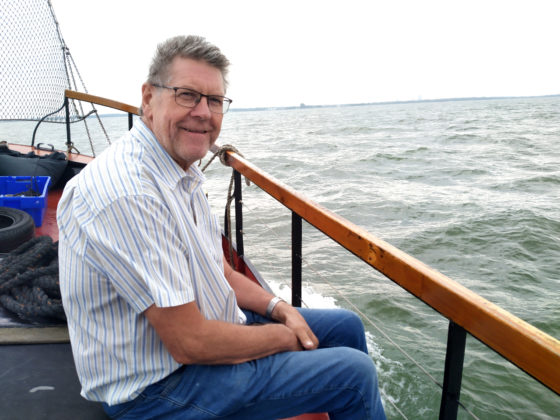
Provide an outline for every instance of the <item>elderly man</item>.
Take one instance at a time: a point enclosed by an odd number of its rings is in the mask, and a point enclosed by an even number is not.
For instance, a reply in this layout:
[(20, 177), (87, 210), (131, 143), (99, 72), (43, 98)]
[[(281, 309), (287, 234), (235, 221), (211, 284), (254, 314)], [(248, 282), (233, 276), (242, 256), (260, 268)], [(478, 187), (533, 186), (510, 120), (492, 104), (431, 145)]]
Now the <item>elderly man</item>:
[(142, 117), (131, 130), (68, 183), (58, 207), (60, 280), (75, 362), (84, 398), (102, 402), (109, 416), (120, 419), (160, 418), (173, 419), (270, 419), (293, 416), (305, 412), (329, 412), (332, 419), (385, 419), (377, 385), (376, 371), (367, 351), (363, 327), (358, 317), (349, 311), (297, 309), (277, 298), (231, 268), (222, 255), (218, 219), (213, 216), (201, 186), (205, 178), (193, 163), (204, 157), (217, 138), (231, 100), (225, 97), (228, 61), (219, 49), (199, 37), (174, 37), (159, 46), (142, 89)]

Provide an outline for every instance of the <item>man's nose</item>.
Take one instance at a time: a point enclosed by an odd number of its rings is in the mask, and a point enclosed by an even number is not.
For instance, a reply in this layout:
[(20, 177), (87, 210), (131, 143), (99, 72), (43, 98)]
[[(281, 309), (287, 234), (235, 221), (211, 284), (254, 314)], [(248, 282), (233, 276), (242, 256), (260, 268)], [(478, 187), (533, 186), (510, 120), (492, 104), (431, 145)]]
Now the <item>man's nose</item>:
[(191, 115), (196, 116), (205, 117), (209, 117), (211, 116), (211, 112), (209, 108), (208, 98), (203, 96), (201, 96), (199, 100), (193, 108), (192, 107)]

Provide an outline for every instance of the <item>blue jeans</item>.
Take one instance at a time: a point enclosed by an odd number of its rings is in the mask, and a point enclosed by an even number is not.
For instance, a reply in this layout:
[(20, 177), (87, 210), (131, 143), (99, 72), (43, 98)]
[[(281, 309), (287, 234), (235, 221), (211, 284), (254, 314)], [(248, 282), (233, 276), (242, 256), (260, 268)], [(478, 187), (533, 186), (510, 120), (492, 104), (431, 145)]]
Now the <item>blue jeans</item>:
[[(368, 355), (363, 325), (359, 317), (350, 311), (335, 309), (299, 309), (319, 340), (320, 348), (312, 351), (286, 352), (236, 365), (185, 365), (164, 379), (149, 386), (134, 400), (113, 406), (103, 405), (107, 414), (116, 419), (247, 419), (275, 419), (295, 416), (302, 413), (328, 412), (331, 420), (344, 419), (386, 419), (379, 394), (375, 366)], [(247, 324), (272, 322), (260, 315), (247, 311)]]

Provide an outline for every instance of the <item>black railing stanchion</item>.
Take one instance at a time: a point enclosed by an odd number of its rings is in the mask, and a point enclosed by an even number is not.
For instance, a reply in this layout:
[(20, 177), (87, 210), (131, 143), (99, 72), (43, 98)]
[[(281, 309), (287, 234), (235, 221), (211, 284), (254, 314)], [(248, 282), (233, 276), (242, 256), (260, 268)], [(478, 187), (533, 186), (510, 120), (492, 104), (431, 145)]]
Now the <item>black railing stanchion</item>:
[(133, 125), (133, 114), (129, 112), (128, 115), (128, 126), (129, 130), (132, 129)]
[(454, 420), (457, 418), (464, 360), (466, 341), (466, 332), (463, 328), (451, 321), (449, 325), (443, 387), (440, 410), (439, 420)]
[(242, 259), (244, 255), (243, 234), (243, 227), (242, 204), (242, 184), (241, 175), (238, 171), (234, 170), (234, 186), (235, 208), (235, 215), (236, 237), (236, 244), (238, 257)]
[(71, 138), (70, 119), (70, 115), (69, 100), (67, 96), (65, 96), (64, 100), (65, 114), (66, 122), (65, 120), (66, 126), (67, 141), (66, 144), (69, 150), (72, 144)]
[(292, 305), (296, 307), (301, 307), (302, 289), (302, 217), (292, 211)]

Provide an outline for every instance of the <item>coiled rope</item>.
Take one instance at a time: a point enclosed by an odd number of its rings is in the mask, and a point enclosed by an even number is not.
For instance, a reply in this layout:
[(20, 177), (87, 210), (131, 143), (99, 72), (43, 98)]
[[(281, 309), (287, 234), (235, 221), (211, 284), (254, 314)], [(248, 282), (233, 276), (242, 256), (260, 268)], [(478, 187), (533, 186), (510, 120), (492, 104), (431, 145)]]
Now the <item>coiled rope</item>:
[(4, 259), (0, 260), (0, 304), (9, 311), (18, 315), (21, 319), (35, 323), (42, 323), (55, 320), (62, 321), (66, 320), (61, 300), (58, 271), (58, 242), (54, 243), (49, 236), (40, 236), (26, 242), (8, 254)]

